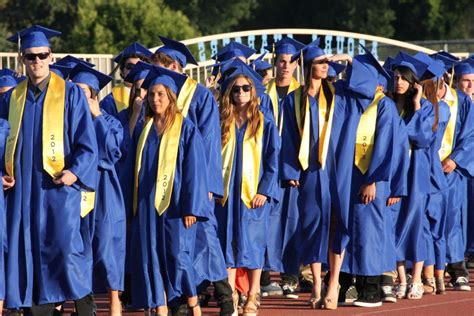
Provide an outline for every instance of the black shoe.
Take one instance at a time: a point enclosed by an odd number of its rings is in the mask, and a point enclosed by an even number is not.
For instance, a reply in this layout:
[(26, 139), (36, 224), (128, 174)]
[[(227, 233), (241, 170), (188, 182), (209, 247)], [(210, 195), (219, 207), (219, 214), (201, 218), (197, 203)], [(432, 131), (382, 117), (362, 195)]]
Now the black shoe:
[(219, 315), (222, 316), (231, 316), (234, 314), (234, 310), (233, 301), (225, 301), (227, 302), (223, 302), (219, 303), (220, 310)]
[(175, 306), (171, 308), (171, 315), (174, 316), (187, 316), (188, 314), (188, 305), (186, 304), (180, 304), (182, 305)]
[(300, 291), (302, 293), (311, 293), (312, 291), (313, 286), (313, 282), (310, 281), (302, 278), (301, 277), (299, 281)]
[(198, 297), (199, 305), (202, 307), (208, 307), (210, 299), (211, 299), (211, 295), (207, 292), (203, 292), (199, 294), (198, 293)]
[(357, 300), (353, 302), (353, 306), (364, 307), (377, 307), (382, 305), (381, 294), (380, 282), (381, 278), (380, 276), (356, 276), (356, 282), (357, 290), (359, 294)]
[(296, 285), (284, 284), (282, 285), (283, 295), (287, 298), (294, 299), (298, 299), (299, 297), (299, 296), (296, 290), (297, 286)]

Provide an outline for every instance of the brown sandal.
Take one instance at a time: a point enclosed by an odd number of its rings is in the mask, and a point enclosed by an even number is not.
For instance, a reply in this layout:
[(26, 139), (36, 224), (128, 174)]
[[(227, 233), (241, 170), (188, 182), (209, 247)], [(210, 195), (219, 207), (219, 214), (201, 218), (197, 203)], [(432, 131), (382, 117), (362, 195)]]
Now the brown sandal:
[(257, 316), (260, 305), (260, 295), (261, 294), (257, 293), (248, 296), (247, 300), (243, 309), (243, 316)]

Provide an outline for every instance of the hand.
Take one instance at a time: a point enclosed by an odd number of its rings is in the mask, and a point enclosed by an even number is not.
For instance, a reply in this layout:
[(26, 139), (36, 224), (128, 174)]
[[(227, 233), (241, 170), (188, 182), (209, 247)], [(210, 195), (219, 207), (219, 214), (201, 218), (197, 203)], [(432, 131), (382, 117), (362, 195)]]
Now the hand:
[(6, 190), (10, 189), (11, 188), (15, 185), (15, 181), (14, 177), (8, 176), (3, 176), (2, 179), (3, 189)]
[(448, 174), (452, 172), (452, 171), (456, 169), (457, 165), (452, 159), (448, 158), (446, 158), (442, 163), (443, 172)]
[(197, 219), (196, 218), (195, 216), (184, 216), (183, 218), (183, 222), (186, 229), (188, 229), (193, 225), (195, 224)]
[(212, 75), (208, 77), (207, 77), (205, 82), (205, 86), (208, 88), (211, 88), (213, 85), (215, 81), (216, 77), (217, 76)]
[(336, 62), (341, 61), (345, 61), (351, 64), (352, 62), (352, 57), (350, 55), (346, 54), (337, 54), (328, 58), (328, 61)]
[(64, 170), (60, 172), (54, 175), (56, 176), (53, 178), (53, 182), (57, 185), (65, 185), (70, 186), (76, 182), (77, 181), (77, 177), (75, 174), (68, 170)]
[(297, 180), (289, 180), (288, 182), (289, 186), (294, 187), (299, 187), (300, 185), (299, 181)]
[(375, 200), (376, 194), (376, 187), (375, 183), (371, 183), (373, 184), (366, 184), (362, 185), (360, 189), (358, 194), (361, 196), (361, 202), (366, 205), (370, 203)]
[(208, 197), (211, 202), (213, 199), (213, 193), (212, 192), (208, 192)]
[(391, 206), (398, 203), (400, 201), (400, 197), (390, 197), (387, 201), (386, 205), (389, 206)]
[(99, 103), (97, 97), (93, 98), (88, 98), (87, 101), (88, 99), (89, 108), (93, 117), (94, 119), (102, 114), (100, 108)]
[(252, 201), (252, 207), (253, 209), (262, 207), (265, 203), (267, 201), (267, 197), (261, 194), (256, 194)]
[(137, 115), (141, 113), (142, 106), (143, 100), (141, 97), (137, 96), (138, 97), (135, 97), (133, 104), (133, 109), (132, 109), (134, 114), (138, 114)]
[(420, 103), (422, 95), (423, 95), (423, 88), (420, 84), (416, 83), (414, 83), (414, 86), (413, 86), (416, 91), (416, 93), (413, 98), (414, 108), (414, 110), (415, 112), (421, 108), (421, 103)]

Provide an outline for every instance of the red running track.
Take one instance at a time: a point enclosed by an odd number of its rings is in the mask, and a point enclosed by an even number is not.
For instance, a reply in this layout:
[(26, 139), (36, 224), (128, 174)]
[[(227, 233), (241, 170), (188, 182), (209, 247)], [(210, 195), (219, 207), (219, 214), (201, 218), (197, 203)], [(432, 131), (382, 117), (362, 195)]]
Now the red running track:
[[(471, 277), (470, 284), (473, 289), (473, 291), (469, 292), (454, 291), (448, 287), (445, 295), (426, 295), (420, 300), (410, 300), (406, 299), (400, 300), (396, 303), (384, 303), (382, 307), (374, 308), (348, 307), (339, 307), (336, 311), (316, 310), (310, 310), (307, 303), (311, 294), (307, 293), (301, 293), (299, 299), (287, 299), (283, 297), (278, 297), (262, 298), (262, 304), (259, 315), (264, 316), (321, 315), (387, 315), (391, 316), (400, 315), (404, 316), (413, 315), (421, 316), (426, 315), (433, 316), (440, 315), (457, 316), (474, 315), (474, 269), (470, 271)], [(103, 295), (96, 297), (96, 302), (98, 306), (98, 315), (108, 316), (108, 298)], [(210, 307), (203, 308), (203, 315), (210, 315), (217, 316), (219, 311), (216, 305), (215, 301), (211, 300)], [(144, 312), (124, 312), (123, 316), (142, 316)], [(73, 304), (66, 304), (66, 312), (70, 312)]]

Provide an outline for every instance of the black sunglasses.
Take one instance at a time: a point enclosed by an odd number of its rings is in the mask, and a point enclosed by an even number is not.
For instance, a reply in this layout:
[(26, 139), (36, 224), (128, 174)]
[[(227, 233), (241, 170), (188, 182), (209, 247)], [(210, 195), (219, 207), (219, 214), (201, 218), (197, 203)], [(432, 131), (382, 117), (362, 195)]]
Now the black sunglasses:
[(316, 60), (312, 61), (312, 64), (315, 65), (322, 64), (326, 64), (328, 63), (328, 59), (322, 59), (320, 60)]
[(36, 60), (37, 56), (40, 60), (44, 60), (46, 59), (50, 56), (50, 52), (44, 52), (36, 54), (32, 53), (26, 53), (22, 55), (28, 60), (32, 61)]
[(245, 92), (249, 92), (250, 91), (252, 86), (250, 85), (244, 85), (240, 86), (238, 85), (234, 85), (232, 88), (232, 92), (235, 93), (239, 93), (241, 89)]

